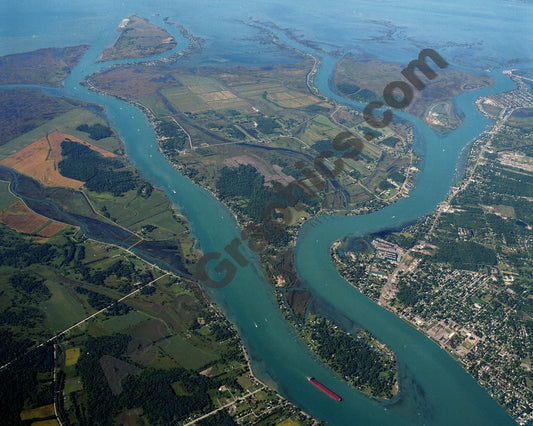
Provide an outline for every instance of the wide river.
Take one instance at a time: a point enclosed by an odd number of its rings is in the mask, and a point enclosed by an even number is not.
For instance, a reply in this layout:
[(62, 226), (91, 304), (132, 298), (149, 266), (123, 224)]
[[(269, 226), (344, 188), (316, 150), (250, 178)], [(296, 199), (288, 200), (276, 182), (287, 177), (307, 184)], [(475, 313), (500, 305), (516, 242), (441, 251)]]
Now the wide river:
[[(497, 425), (514, 424), (501, 407), (444, 351), (407, 323), (380, 307), (351, 287), (339, 276), (331, 262), (328, 250), (334, 241), (348, 235), (365, 235), (369, 233), (399, 227), (431, 212), (445, 197), (453, 181), (457, 162), (462, 149), (490, 124), (475, 108), (474, 101), (477, 97), (511, 89), (514, 85), (497, 70), (490, 74), (497, 83), (491, 88), (463, 94), (457, 98), (456, 105), (465, 115), (465, 122), (459, 129), (444, 137), (438, 135), (420, 121), (408, 118), (415, 124), (417, 142), (424, 146), (424, 164), (417, 185), (408, 198), (372, 214), (354, 217), (334, 216), (320, 217), (306, 223), (300, 233), (296, 250), (297, 269), (306, 285), (318, 301), (329, 307), (332, 315), (362, 326), (370, 331), (396, 353), (400, 374), (400, 394), (389, 402), (376, 401), (353, 389), (339, 379), (308, 350), (292, 327), (283, 319), (271, 287), (264, 278), (257, 256), (249, 250), (245, 253), (251, 264), (240, 269), (231, 284), (220, 290), (209, 290), (210, 294), (236, 326), (250, 356), (255, 374), (310, 414), (333, 425)], [(116, 36), (113, 28), (103, 34), (75, 69), (63, 88), (50, 90), (54, 93), (104, 105), (110, 121), (124, 141), (128, 156), (145, 178), (164, 190), (190, 222), (199, 246), (204, 252), (214, 251), (221, 252), (230, 241), (240, 236), (240, 231), (231, 213), (207, 192), (194, 185), (172, 168), (159, 151), (153, 130), (141, 112), (132, 106), (117, 99), (97, 94), (80, 87), (79, 82), (103, 66), (95, 62), (103, 48), (111, 44)], [(279, 33), (275, 33), (282, 43), (319, 57), (322, 63), (314, 81), (321, 93), (340, 102), (360, 109), (360, 104), (350, 103), (331, 91), (328, 83), (335, 65), (335, 59), (312, 50)], [(307, 382), (307, 377), (312, 375), (342, 396), (342, 403), (335, 402)], [(176, 49), (183, 49), (187, 42), (178, 34), (174, 35), (181, 41)]]

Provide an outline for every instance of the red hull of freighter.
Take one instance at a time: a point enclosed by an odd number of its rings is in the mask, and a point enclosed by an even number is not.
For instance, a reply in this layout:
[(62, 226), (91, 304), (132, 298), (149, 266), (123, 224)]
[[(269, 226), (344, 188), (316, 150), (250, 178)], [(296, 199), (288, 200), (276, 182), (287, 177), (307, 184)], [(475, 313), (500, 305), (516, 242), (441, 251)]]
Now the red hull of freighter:
[(308, 380), (309, 382), (336, 401), (340, 401), (343, 399), (342, 398), (326, 387), (312, 377), (309, 377)]

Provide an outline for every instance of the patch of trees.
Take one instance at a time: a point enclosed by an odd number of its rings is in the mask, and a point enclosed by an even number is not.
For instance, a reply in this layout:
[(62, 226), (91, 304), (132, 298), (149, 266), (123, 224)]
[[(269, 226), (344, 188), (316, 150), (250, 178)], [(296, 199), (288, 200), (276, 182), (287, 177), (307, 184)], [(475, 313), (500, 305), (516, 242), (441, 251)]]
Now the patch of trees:
[(88, 133), (90, 138), (94, 140), (98, 140), (109, 137), (113, 135), (113, 133), (110, 127), (101, 124), (97, 123), (93, 125), (83, 124), (79, 125), (76, 129), (83, 132)]
[(211, 416), (205, 419), (198, 422), (197, 423), (198, 426), (232, 426), (236, 425), (236, 424), (228, 413), (224, 409)]
[(505, 170), (498, 170), (489, 183), (489, 187), (487, 192), (493, 191), (498, 193), (523, 197), (533, 197), (533, 177), (528, 175), (513, 172)]
[(344, 94), (349, 95), (354, 93), (360, 90), (360, 87), (355, 84), (348, 82), (340, 82), (336, 84), (338, 91)]
[(320, 153), (325, 151), (329, 151), (333, 152), (335, 156), (340, 156), (344, 153), (343, 152), (334, 148), (331, 140), (328, 139), (324, 140), (320, 140), (310, 146), (317, 152)]
[[(487, 205), (499, 205), (497, 204), (513, 206), (515, 210), (516, 218), (526, 223), (533, 223), (533, 202), (525, 198), (512, 197), (506, 194), (499, 194), (494, 192), (484, 193), (479, 199), (479, 194), (476, 199), (477, 192), (472, 191), (473, 193), (470, 198), (473, 204), (477, 203)], [(469, 200), (464, 200), (465, 205)], [(464, 191), (468, 191), (469, 187)], [(453, 204), (460, 204), (458, 202)], [(458, 201), (463, 201), (462, 199)]]
[(138, 281), (142, 284), (145, 284), (151, 281), (153, 277), (150, 271), (139, 272), (131, 262), (122, 260), (119, 260), (104, 270), (92, 270), (78, 260), (75, 265), (76, 271), (82, 275), (84, 281), (99, 286), (106, 286), (105, 282), (107, 278), (113, 275), (118, 279), (124, 279), (125, 284), (128, 284), (134, 281)]
[(243, 140), (246, 139), (246, 135), (238, 128), (234, 125), (232, 125), (224, 128), (226, 132), (231, 138), (239, 140)]
[(224, 166), (220, 171), (220, 175), (216, 183), (216, 187), (222, 198), (243, 197), (248, 201), (242, 211), (256, 221), (259, 221), (264, 210), (268, 203), (277, 199), (277, 195), (273, 189), (264, 185), (264, 178), (252, 165), (240, 165), (236, 168)]
[(393, 233), (388, 235), (387, 235), (385, 239), (394, 243), (398, 245), (402, 248), (407, 250), (412, 247), (417, 241), (417, 236), (407, 233)]
[(382, 145), (383, 144), (390, 147), (394, 148), (399, 141), (400, 143), (400, 139), (396, 137), (388, 137), (381, 141)]
[(44, 284), (45, 280), (24, 272), (20, 272), (15, 274), (10, 277), (9, 281), (13, 288), (23, 293), (29, 297), (33, 299), (40, 300), (46, 300), (50, 298), (51, 294), (47, 286)]
[(485, 218), (484, 212), (481, 208), (477, 207), (468, 207), (466, 211), (461, 212), (457, 212), (453, 214), (447, 213), (441, 216), (444, 224), (450, 223), (456, 226), (454, 227), (461, 227), (476, 230), (480, 228), (479, 224), (484, 222)]
[(131, 171), (127, 170), (115, 170), (124, 167), (123, 161), (116, 159), (106, 158), (84, 145), (66, 140), (61, 143), (63, 159), (58, 165), (59, 171), (63, 176), (78, 180), (85, 182), (85, 186), (90, 190), (97, 192), (109, 192), (116, 196), (133, 189), (137, 186), (137, 179)]
[(400, 172), (396, 171), (392, 172), (389, 177), (395, 182), (401, 185), (405, 180), (405, 176)]
[(353, 100), (361, 102), (368, 102), (375, 101), (379, 99), (379, 96), (374, 92), (368, 89), (362, 89), (356, 93), (351, 95), (350, 98)]
[(150, 224), (147, 224), (142, 226), (142, 230), (143, 232), (147, 232), (149, 233), (157, 229), (158, 227), (154, 225)]
[(276, 129), (280, 128), (280, 126), (278, 122), (274, 119), (268, 117), (264, 117), (260, 116), (261, 117), (256, 118), (257, 128), (261, 133), (266, 134), (270, 134), (274, 133)]
[(0, 313), (0, 324), (4, 324), (12, 326), (18, 326), (28, 328), (32, 328), (43, 322), (45, 320), (45, 316), (43, 312), (37, 308), (25, 306), (12, 306)]
[(115, 303), (114, 299), (110, 297), (100, 293), (92, 291), (83, 287), (78, 286), (74, 289), (77, 293), (87, 295), (87, 300), (90, 306), (96, 310), (100, 310), (105, 308), (110, 305), (112, 305), (106, 312), (112, 316), (118, 316), (123, 315), (129, 312), (131, 308), (123, 303)]
[(10, 331), (5, 329), (0, 329), (0, 340), (2, 343), (0, 346), (0, 364), (3, 365), (8, 362), (12, 360), (18, 356), (30, 347), (33, 343), (30, 339), (17, 337)]
[(398, 285), (398, 291), (396, 295), (396, 299), (404, 306), (413, 306), (417, 303), (420, 296), (421, 288), (422, 287), (420, 283), (411, 283), (411, 285), (407, 284), (403, 281), (400, 281)]
[(142, 288), (142, 289), (140, 292), (140, 294), (145, 295), (151, 295), (155, 293), (156, 292), (156, 288), (152, 285)]
[(486, 219), (489, 224), (495, 235), (504, 235), (507, 245), (512, 245), (517, 243), (516, 235), (525, 232), (520, 229), (513, 221), (505, 220), (499, 216), (492, 214), (487, 214)]
[(493, 250), (472, 241), (438, 241), (439, 248), (433, 258), (433, 261), (449, 263), (454, 269), (476, 270), (480, 267), (487, 265), (497, 265), (497, 257)]
[(389, 189), (394, 188), (394, 185), (393, 185), (386, 180), (384, 180), (380, 182), (378, 186), (380, 190), (385, 190)]
[(220, 322), (214, 322), (214, 323), (210, 325), (210, 328), (213, 334), (213, 335), (217, 341), (223, 341), (228, 339), (232, 337), (234, 334), (230, 328), (225, 324), (221, 324)]
[(28, 267), (33, 264), (49, 264), (57, 257), (57, 249), (53, 246), (49, 244), (39, 244), (30, 242), (26, 240), (20, 235), (3, 225), (0, 225), (0, 264), (20, 268)]
[(119, 358), (126, 352), (128, 344), (131, 340), (131, 336), (120, 334), (116, 334), (112, 336), (105, 336), (94, 338), (90, 336), (78, 361), (76, 368), (82, 380), (84, 389), (87, 396), (85, 417), (87, 416), (88, 424), (113, 425), (113, 418), (117, 413), (119, 409), (118, 398), (113, 395), (110, 388), (104, 373), (100, 364), (100, 358), (105, 355)]
[(324, 114), (329, 112), (331, 110), (327, 107), (325, 107), (317, 104), (313, 104), (305, 107), (302, 109), (305, 111), (317, 114)]
[[(220, 175), (217, 181), (216, 186), (219, 193), (223, 199), (229, 199), (237, 197), (243, 198), (245, 202), (238, 205), (239, 210), (261, 226), (251, 226), (247, 231), (255, 238), (265, 240), (276, 245), (281, 245), (288, 242), (288, 235), (283, 225), (279, 224), (273, 219), (266, 221), (265, 214), (268, 213), (266, 208), (270, 203), (277, 202), (283, 202), (278, 193), (273, 189), (264, 185), (264, 178), (252, 165), (240, 165), (236, 168), (224, 167), (220, 170)], [(300, 198), (303, 202), (307, 201), (301, 193), (295, 193), (296, 198)]]
[(392, 397), (392, 389), (395, 382), (395, 361), (391, 357), (387, 357), (381, 354), (365, 342), (338, 329), (333, 329), (333, 324), (323, 318), (319, 318), (308, 326), (318, 355), (322, 359), (335, 371), (343, 377), (347, 377), (351, 384), (362, 389), (369, 389), (374, 396)]
[(114, 274), (118, 278), (128, 278), (135, 274), (136, 270), (134, 264), (131, 262), (126, 262), (122, 260), (119, 260), (107, 268), (106, 272), (108, 276)]
[(137, 194), (143, 198), (146, 199), (150, 197), (153, 191), (153, 186), (148, 182), (143, 182), (140, 186), (137, 191)]

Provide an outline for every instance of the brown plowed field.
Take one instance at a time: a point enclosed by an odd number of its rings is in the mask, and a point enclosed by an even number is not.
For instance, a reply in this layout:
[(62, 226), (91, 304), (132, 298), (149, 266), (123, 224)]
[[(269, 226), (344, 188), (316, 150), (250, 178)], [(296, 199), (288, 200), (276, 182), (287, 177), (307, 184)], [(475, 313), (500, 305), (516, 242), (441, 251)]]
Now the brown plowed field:
[[(65, 227), (66, 225), (58, 222), (52, 221), (32, 211), (21, 201), (21, 200), (20, 199), (6, 208), (0, 211), (0, 222), (19, 232), (28, 233), (33, 233), (38, 229), (42, 227), (43, 228), (37, 233), (42, 236), (49, 237), (54, 235)], [(50, 223), (46, 225), (49, 221)]]
[(57, 132), (53, 132), (46, 137), (38, 140), (0, 162), (3, 165), (36, 179), (46, 186), (57, 186), (78, 189), (83, 185), (83, 182), (65, 177), (60, 174), (57, 166), (61, 159), (61, 142), (67, 139), (83, 144), (100, 153), (105, 157), (115, 157), (116, 155), (103, 149), (96, 147), (78, 139), (73, 136)]

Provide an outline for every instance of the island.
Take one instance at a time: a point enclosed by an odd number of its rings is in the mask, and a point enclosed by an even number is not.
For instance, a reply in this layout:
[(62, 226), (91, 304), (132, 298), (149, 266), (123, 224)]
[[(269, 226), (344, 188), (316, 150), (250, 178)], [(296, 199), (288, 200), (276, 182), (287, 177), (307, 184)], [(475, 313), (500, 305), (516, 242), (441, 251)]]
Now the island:
[(177, 44), (173, 36), (164, 29), (137, 15), (133, 15), (123, 19), (117, 30), (121, 32), (114, 45), (104, 50), (99, 60), (101, 62), (123, 59), (138, 58), (142, 58), (156, 55), (165, 52), (174, 48)]
[(375, 398), (389, 399), (396, 395), (399, 389), (396, 362), (393, 352), (366, 330), (357, 327), (353, 333), (348, 333), (339, 328), (330, 320), (322, 316), (309, 315), (305, 327), (301, 332), (305, 341), (316, 355), (343, 379), (355, 388), (366, 394)]

